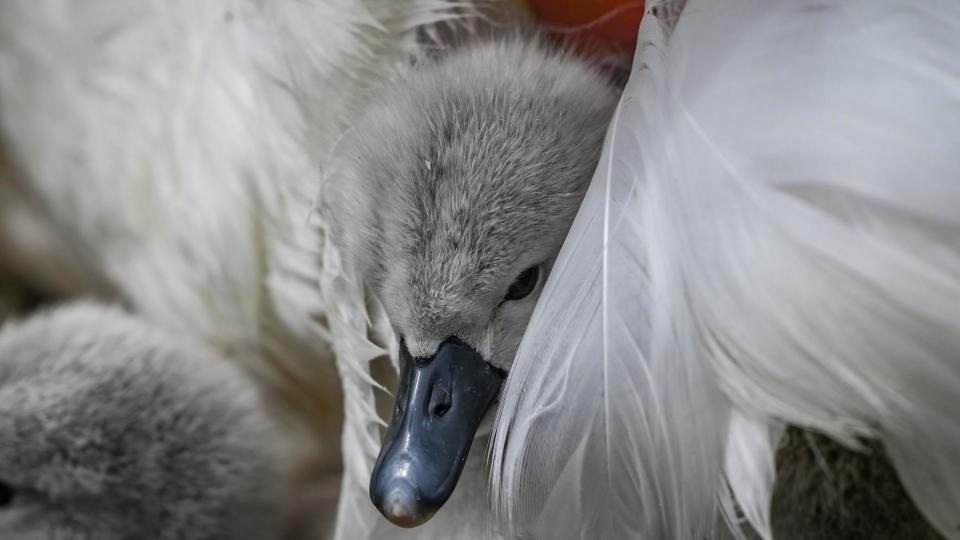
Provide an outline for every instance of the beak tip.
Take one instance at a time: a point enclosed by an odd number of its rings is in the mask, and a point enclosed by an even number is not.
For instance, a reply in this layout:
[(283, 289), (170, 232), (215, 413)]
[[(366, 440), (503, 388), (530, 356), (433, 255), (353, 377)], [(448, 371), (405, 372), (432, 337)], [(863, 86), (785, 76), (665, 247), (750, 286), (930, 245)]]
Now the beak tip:
[(418, 498), (414, 488), (405, 482), (395, 482), (382, 491), (387, 494), (382, 496), (379, 501), (374, 501), (375, 505), (384, 517), (395, 525), (406, 528), (412, 528), (423, 524), (433, 516), (436, 510), (431, 510)]

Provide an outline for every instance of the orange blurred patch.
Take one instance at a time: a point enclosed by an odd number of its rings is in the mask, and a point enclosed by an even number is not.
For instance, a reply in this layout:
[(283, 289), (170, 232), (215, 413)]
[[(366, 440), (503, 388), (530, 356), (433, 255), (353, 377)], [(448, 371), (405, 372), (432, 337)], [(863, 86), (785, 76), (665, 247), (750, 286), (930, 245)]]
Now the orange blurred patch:
[(580, 50), (601, 50), (616, 53), (625, 53), (632, 54), (636, 46), (638, 29), (644, 10), (644, 2), (640, 0), (527, 0), (532, 13), (553, 33), (559, 38), (571, 40)]

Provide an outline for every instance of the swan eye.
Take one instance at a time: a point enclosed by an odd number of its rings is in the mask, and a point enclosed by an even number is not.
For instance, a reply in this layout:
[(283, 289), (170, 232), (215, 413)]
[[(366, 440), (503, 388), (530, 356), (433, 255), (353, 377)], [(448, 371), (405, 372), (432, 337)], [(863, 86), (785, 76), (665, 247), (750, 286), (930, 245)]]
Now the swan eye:
[(524, 298), (533, 292), (536, 287), (539, 280), (539, 266), (533, 266), (521, 272), (509, 288), (505, 297), (506, 300), (518, 300)]
[(16, 490), (9, 485), (0, 481), (0, 510), (6, 507), (11, 505), (16, 497)]

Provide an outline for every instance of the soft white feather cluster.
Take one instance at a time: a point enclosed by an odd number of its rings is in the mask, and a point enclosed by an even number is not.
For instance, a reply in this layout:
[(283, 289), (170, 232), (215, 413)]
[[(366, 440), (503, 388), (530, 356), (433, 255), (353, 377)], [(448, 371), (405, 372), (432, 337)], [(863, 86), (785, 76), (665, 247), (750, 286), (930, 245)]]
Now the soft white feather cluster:
[(960, 5), (950, 0), (919, 2), (895, 0), (724, 1), (689, 0), (674, 30), (650, 15), (643, 24), (633, 73), (608, 136), (604, 157), (522, 345), (503, 396), (492, 460), (492, 495), (509, 531), (545, 537), (698, 539), (724, 536), (723, 511), (731, 524), (741, 511), (763, 536), (770, 537), (768, 510), (773, 480), (773, 452), (784, 421), (824, 432), (855, 446), (859, 436), (882, 438), (909, 492), (928, 519), (948, 538), (960, 538), (960, 313), (960, 185), (954, 180), (960, 159), (953, 146), (960, 133)]

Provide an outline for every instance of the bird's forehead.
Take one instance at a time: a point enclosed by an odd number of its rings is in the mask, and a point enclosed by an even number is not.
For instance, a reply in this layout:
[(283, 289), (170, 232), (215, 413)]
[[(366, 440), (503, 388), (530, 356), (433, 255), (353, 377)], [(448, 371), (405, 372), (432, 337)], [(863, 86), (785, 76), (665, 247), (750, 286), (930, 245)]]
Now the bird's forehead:
[(452, 315), (449, 311), (460, 312), (468, 311), (467, 307), (481, 299), (499, 285), (500, 277), (509, 267), (514, 240), (504, 229), (495, 224), (485, 223), (466, 212), (453, 214), (428, 216), (420, 220), (411, 220), (410, 234), (405, 236), (409, 241), (406, 273), (413, 306), (440, 316), (448, 317)]
[(521, 258), (534, 247), (538, 238), (542, 242), (556, 224), (542, 208), (551, 195), (545, 192), (535, 196), (516, 187), (476, 177), (472, 180), (449, 179), (421, 192), (416, 211), (410, 213), (402, 236), (411, 270), (411, 280), (426, 290), (482, 294), (498, 286), (505, 273), (510, 273)]
[[(555, 156), (543, 156), (526, 147), (519, 156), (497, 152), (469, 136), (470, 145), (459, 139), (443, 142), (436, 139), (424, 152), (411, 152), (417, 159), (398, 174), (397, 186), (404, 186), (404, 193), (393, 198), (400, 203), (395, 219), (384, 223), (387, 242), (395, 250), (397, 266), (386, 271), (395, 275), (391, 285), (406, 288), (404, 307), (424, 333), (448, 332), (458, 326), (469, 326), (480, 322), (499, 301), (505, 289), (518, 272), (555, 254), (582, 195), (583, 184), (570, 178)], [(502, 141), (496, 146), (510, 152), (523, 146), (517, 138), (512, 145)]]

